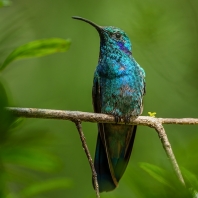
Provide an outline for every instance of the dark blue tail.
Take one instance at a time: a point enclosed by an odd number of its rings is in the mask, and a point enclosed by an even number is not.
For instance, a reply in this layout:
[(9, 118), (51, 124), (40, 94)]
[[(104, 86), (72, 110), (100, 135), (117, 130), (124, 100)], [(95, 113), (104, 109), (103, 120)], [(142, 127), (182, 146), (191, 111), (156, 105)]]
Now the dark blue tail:
[(112, 178), (109, 167), (107, 157), (106, 152), (104, 147), (99, 133), (98, 133), (96, 149), (95, 156), (94, 164), (97, 175), (97, 178), (99, 186), (99, 191), (101, 192), (106, 191), (110, 191), (116, 188), (116, 186), (113, 181)]
[[(123, 149), (121, 149), (119, 156), (116, 161), (116, 164), (114, 157), (113, 159), (112, 152), (108, 149), (112, 149), (117, 150), (116, 146), (115, 144), (115, 148), (110, 148), (108, 142), (105, 143), (105, 145), (109, 148), (105, 148), (104, 144), (105, 141), (107, 141), (102, 138), (107, 138), (112, 127), (112, 125), (106, 124), (99, 124), (99, 131), (97, 141), (95, 156), (94, 166), (97, 173), (97, 178), (99, 186), (99, 190), (100, 192), (113, 190), (117, 187), (118, 183), (122, 176), (127, 166), (131, 153), (136, 131), (137, 126), (127, 125), (118, 125), (113, 128), (113, 129), (115, 133), (110, 133), (111, 136), (116, 135), (116, 133), (115, 129), (123, 130), (127, 132), (124, 134), (131, 134), (127, 136), (129, 137), (129, 138), (123, 146)], [(106, 136), (101, 134), (105, 134), (106, 131)], [(107, 157), (107, 155), (109, 157), (109, 161)], [(102, 132), (100, 131), (103, 130)]]

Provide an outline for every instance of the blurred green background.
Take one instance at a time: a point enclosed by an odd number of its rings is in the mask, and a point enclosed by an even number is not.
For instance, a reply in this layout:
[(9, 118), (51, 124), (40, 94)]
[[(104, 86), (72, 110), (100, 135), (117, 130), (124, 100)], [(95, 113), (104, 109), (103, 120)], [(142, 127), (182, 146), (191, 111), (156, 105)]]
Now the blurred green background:
[[(11, 6), (1, 7), (0, 12), (0, 64), (18, 46), (34, 40), (56, 37), (66, 39), (70, 38), (72, 42), (69, 52), (56, 54), (40, 58), (22, 60), (11, 63), (0, 75), (2, 84), (9, 98), (9, 106), (44, 108), (68, 110), (73, 110), (93, 112), (91, 94), (93, 75), (98, 60), (99, 46), (99, 37), (94, 28), (82, 22), (71, 19), (73, 15), (81, 16), (89, 19), (100, 25), (107, 25), (116, 26), (126, 31), (132, 42), (133, 54), (136, 60), (146, 70), (146, 89), (147, 93), (144, 99), (144, 115), (148, 115), (148, 111), (157, 112), (157, 117), (198, 117), (197, 106), (198, 88), (198, 0), (168, 0), (164, 1), (152, 0), (143, 1), (133, 0), (125, 0), (121, 1), (107, 0), (94, 1), (88, 0), (80, 1), (72, 0), (13, 0)], [(80, 197), (89, 198), (95, 196), (91, 181), (91, 171), (74, 124), (68, 121), (61, 121), (37, 119), (24, 119), (20, 125), (5, 135), (1, 132), (0, 154), (1, 182), (0, 197), (33, 197), (37, 198), (48, 197)], [(127, 169), (117, 189), (113, 192), (100, 194), (102, 198), (139, 197), (189, 197), (180, 188), (156, 132), (152, 129), (140, 126), (137, 133), (131, 159)], [(196, 175), (198, 175), (198, 126), (182, 126), (170, 125), (165, 127), (174, 152), (179, 165), (193, 174), (194, 188), (198, 186)], [(97, 132), (96, 124), (83, 123), (83, 128), (92, 156), (94, 156)], [(170, 185), (166, 185), (151, 175), (140, 166), (141, 162), (151, 164), (163, 169)], [(48, 180), (46, 189), (52, 189), (49, 193), (43, 186), (43, 193), (39, 193), (39, 187)]]

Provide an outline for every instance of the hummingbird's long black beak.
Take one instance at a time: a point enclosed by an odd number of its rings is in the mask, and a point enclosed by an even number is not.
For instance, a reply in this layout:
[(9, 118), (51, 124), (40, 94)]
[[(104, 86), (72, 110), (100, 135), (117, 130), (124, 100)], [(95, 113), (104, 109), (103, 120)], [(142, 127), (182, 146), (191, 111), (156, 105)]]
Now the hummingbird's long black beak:
[(73, 19), (75, 19), (83, 21), (90, 24), (91, 25), (96, 28), (99, 33), (101, 33), (101, 30), (103, 30), (102, 26), (100, 26), (91, 21), (81, 17), (76, 16), (72, 16)]

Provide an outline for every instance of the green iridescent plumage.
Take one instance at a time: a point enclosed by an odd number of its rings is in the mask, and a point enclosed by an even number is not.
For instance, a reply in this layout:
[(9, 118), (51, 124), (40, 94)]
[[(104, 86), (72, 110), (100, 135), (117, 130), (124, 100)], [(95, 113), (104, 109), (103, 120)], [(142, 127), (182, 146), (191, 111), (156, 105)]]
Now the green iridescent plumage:
[[(118, 121), (121, 117), (127, 123), (131, 117), (139, 116), (142, 112), (143, 108), (142, 98), (145, 93), (145, 72), (139, 65), (132, 56), (131, 42), (125, 32), (118, 28), (110, 26), (104, 27), (99, 26), (89, 20), (78, 17), (72, 17), (87, 22), (96, 28), (100, 36), (100, 51), (98, 65), (94, 74), (94, 79), (92, 93), (94, 112), (110, 114), (115, 116), (115, 120)], [(137, 126), (113, 124), (98, 124), (98, 136), (94, 164), (96, 169), (100, 192), (113, 190), (116, 187), (126, 168), (130, 157), (135, 136)]]

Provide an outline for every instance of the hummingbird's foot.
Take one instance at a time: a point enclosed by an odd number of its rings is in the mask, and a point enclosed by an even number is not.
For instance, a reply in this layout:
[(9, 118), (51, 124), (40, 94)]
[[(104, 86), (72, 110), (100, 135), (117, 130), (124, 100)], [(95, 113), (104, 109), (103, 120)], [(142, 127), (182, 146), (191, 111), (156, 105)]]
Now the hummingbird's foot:
[(121, 121), (121, 117), (117, 115), (114, 115), (114, 117), (116, 124)]
[(125, 124), (131, 123), (130, 122), (130, 116), (125, 116), (124, 119)]

